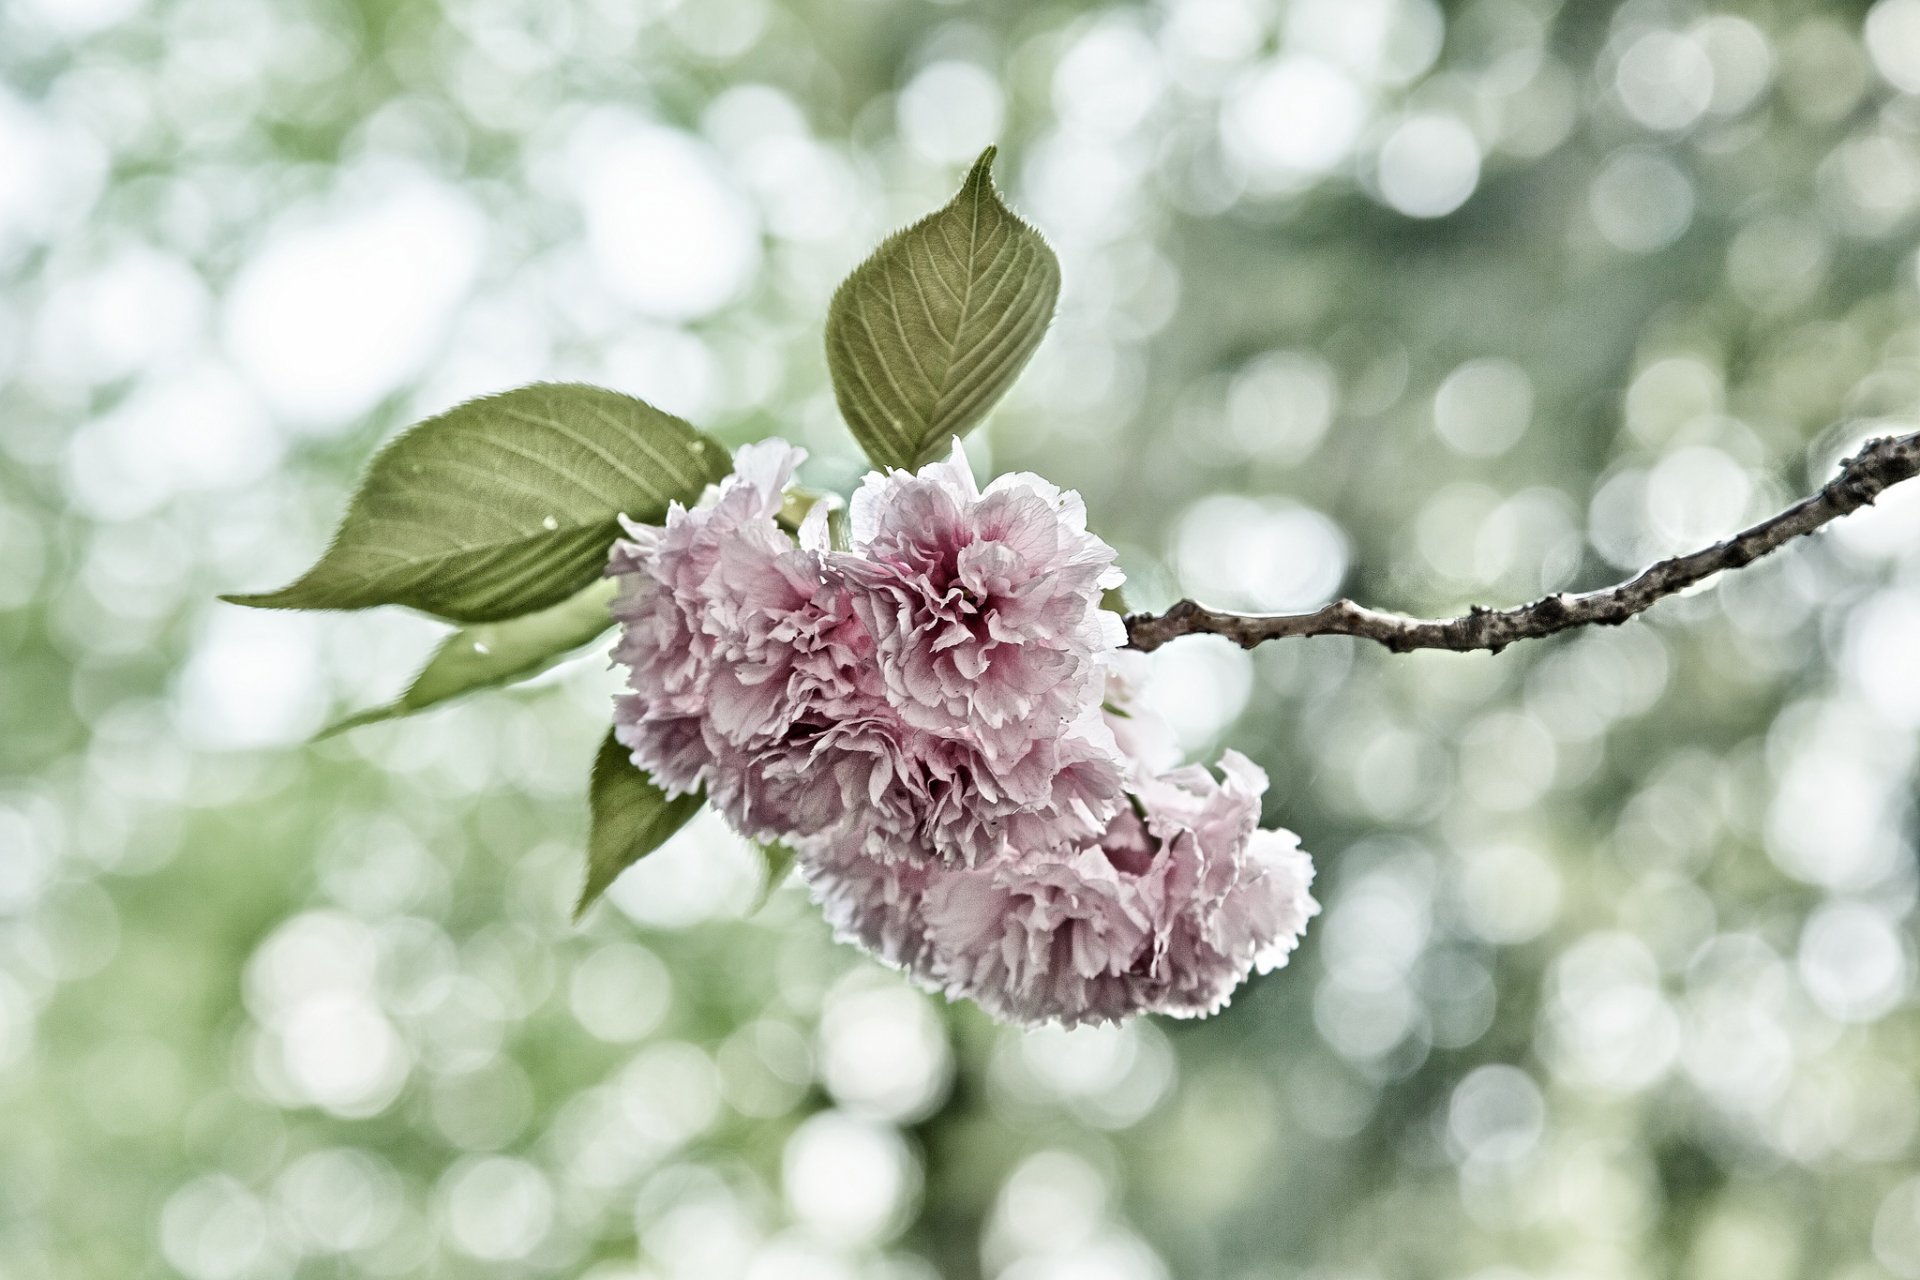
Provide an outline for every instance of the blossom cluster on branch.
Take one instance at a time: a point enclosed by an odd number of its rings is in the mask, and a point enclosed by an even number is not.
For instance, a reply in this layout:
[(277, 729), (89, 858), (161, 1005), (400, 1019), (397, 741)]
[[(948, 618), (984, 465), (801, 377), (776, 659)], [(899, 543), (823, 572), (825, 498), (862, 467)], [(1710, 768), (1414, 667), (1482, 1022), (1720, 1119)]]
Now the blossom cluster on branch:
[(977, 486), (958, 442), (1010, 388), (1044, 336), (1059, 297), (1060, 265), (1043, 237), (999, 199), (988, 148), (947, 204), (890, 236), (835, 291), (823, 332), (834, 395), (851, 434), (877, 468), (851, 500), (845, 541), (832, 512), (788, 490), (802, 452), (777, 439), (730, 450), (692, 424), (628, 394), (586, 385), (540, 383), (475, 399), (405, 431), (377, 453), (324, 554), (285, 588), (223, 598), (272, 610), (406, 606), (458, 624), (397, 699), (340, 720), (328, 734), (413, 714), (479, 690), (523, 681), (600, 639), (615, 620), (629, 684), (589, 775), (586, 873), (575, 917), (710, 802), (749, 838), (792, 850), (815, 897), (840, 934), (930, 985), (1018, 1023), (1106, 1021), (1149, 1010), (1190, 1017), (1217, 1010), (1251, 970), (1283, 964), (1314, 911), (1311, 864), (1290, 832), (1258, 829), (1265, 775), (1232, 751), (1215, 772), (1181, 763), (1168, 729), (1136, 696), (1141, 651), (1202, 631), (1252, 646), (1285, 636), (1354, 635), (1391, 648), (1490, 649), (1582, 625), (1619, 625), (1661, 599), (1806, 535), (1920, 474), (1920, 433), (1868, 441), (1817, 494), (1709, 548), (1660, 562), (1619, 586), (1447, 619), (1406, 618), (1341, 599), (1297, 616), (1228, 614), (1189, 600), (1124, 619), (1101, 604), (1120, 579), (1112, 548), (1090, 533), (1080, 497), (1025, 473)]
[(691, 509), (674, 505), (661, 525), (631, 524), (610, 557), (621, 633), (613, 657), (627, 667), (630, 693), (617, 704), (615, 737), (668, 796), (700, 791), (746, 836), (790, 845), (814, 895), (839, 933), (932, 986), (1014, 1021), (1099, 1022), (1149, 1010), (1188, 1017), (1217, 1011), (1250, 971), (1284, 964), (1312, 913), (1311, 864), (1290, 832), (1258, 828), (1265, 775), (1242, 755), (1226, 753), (1222, 775), (1181, 763), (1169, 729), (1137, 699), (1140, 656), (1122, 653), (1124, 625), (1100, 600), (1120, 580), (1112, 549), (1088, 531), (1080, 497), (1028, 474), (1005, 475), (980, 489), (957, 442), (951, 460), (870, 475), (851, 502), (848, 546), (835, 548), (824, 503), (789, 537), (777, 519), (801, 451), (777, 439), (739, 449), (733, 472)]

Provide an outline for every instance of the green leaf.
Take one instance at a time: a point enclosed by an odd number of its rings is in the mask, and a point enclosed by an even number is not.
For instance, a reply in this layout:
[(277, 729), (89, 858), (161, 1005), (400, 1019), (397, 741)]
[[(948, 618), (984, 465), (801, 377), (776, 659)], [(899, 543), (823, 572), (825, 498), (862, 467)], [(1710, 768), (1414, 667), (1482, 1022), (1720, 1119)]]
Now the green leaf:
[(826, 328), (827, 355), (836, 397), (852, 432), (876, 466), (912, 468), (944, 453), (951, 438), (964, 434), (1000, 399), (1036, 349), (1053, 315), (1060, 284), (1059, 263), (1039, 232), (1012, 213), (995, 192), (990, 173), (995, 151), (990, 147), (977, 161), (956, 197), (946, 206), (889, 238), (844, 281), (832, 300)]
[(790, 846), (780, 841), (770, 841), (757, 844), (757, 848), (763, 860), (765, 877), (757, 898), (749, 908), (747, 914), (751, 915), (764, 907), (788, 876), (797, 859), (796, 851)]
[(623, 871), (659, 847), (699, 811), (706, 801), (702, 791), (670, 798), (633, 764), (628, 749), (617, 741), (610, 730), (593, 763), (589, 792), (590, 823), (587, 879), (574, 913), (577, 920)]
[(585, 589), (602, 571), (622, 513), (642, 523), (661, 521), (671, 500), (690, 503), (731, 468), (726, 449), (680, 419), (615, 391), (575, 384), (539, 384), (469, 402), (404, 432), (376, 456), (330, 547), (308, 573), (278, 592), (222, 597), (234, 603), (265, 608), (354, 609), (386, 604), (406, 605), (458, 622), (497, 622), (550, 607)]
[(548, 609), (498, 623), (483, 623), (461, 628), (446, 638), (402, 695), (392, 702), (351, 716), (322, 731), (318, 738), (326, 738), (365, 725), (410, 715), (467, 693), (529, 678), (549, 669), (605, 633), (613, 623), (608, 609), (617, 586), (612, 579), (601, 579), (570, 599)]

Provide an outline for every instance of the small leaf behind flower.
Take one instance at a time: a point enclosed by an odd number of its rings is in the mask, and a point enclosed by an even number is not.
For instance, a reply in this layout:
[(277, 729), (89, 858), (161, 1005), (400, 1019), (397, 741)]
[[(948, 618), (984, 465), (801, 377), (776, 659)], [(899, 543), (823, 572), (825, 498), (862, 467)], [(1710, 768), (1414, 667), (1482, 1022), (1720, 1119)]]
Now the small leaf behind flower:
[(798, 853), (789, 845), (779, 841), (768, 841), (755, 844), (763, 862), (764, 879), (758, 895), (748, 911), (750, 915), (764, 908), (775, 892), (783, 884), (796, 862)]
[(483, 623), (459, 629), (445, 639), (403, 694), (393, 702), (356, 714), (327, 728), (318, 736), (324, 739), (360, 726), (410, 715), (470, 692), (527, 679), (544, 672), (604, 634), (612, 625), (609, 607), (617, 586), (612, 579), (601, 579), (568, 600), (543, 611), (496, 623)]
[(266, 593), (222, 597), (234, 603), (265, 608), (354, 609), (386, 604), (407, 605), (456, 622), (494, 622), (551, 607), (587, 587), (603, 569), (622, 514), (643, 522), (660, 521), (672, 500), (690, 504), (731, 468), (726, 449), (682, 420), (617, 391), (576, 384), (538, 384), (468, 402), (403, 433), (376, 455), (329, 548), (315, 565), (289, 587)]
[(620, 873), (659, 847), (699, 811), (706, 801), (703, 791), (670, 798), (633, 764), (628, 749), (609, 732), (594, 761), (589, 788), (590, 825), (586, 882), (575, 909), (576, 920), (599, 898)]
[(1039, 232), (1008, 210), (993, 187), (990, 170), (996, 152), (991, 147), (979, 158), (951, 203), (892, 236), (848, 277), (833, 297), (826, 328), (827, 355), (836, 397), (853, 434), (877, 466), (912, 468), (944, 453), (952, 437), (964, 434), (1000, 399), (1036, 349), (1053, 315), (1060, 284), (1059, 262)]

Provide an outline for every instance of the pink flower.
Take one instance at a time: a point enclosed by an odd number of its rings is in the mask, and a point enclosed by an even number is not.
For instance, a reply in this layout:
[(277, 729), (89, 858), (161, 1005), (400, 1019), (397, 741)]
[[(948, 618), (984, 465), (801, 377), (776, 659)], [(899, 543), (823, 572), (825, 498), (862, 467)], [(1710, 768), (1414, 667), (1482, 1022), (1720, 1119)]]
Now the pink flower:
[(818, 837), (796, 843), (798, 866), (836, 937), (861, 947), (885, 963), (925, 979), (935, 966), (923, 913), (923, 898), (935, 877), (963, 874), (931, 861), (877, 861), (843, 840)]
[(830, 571), (851, 585), (854, 606), (868, 626), (890, 705), (908, 726), (978, 746), (992, 766), (1017, 765), (1029, 757), (1034, 742), (1057, 739), (1078, 720), (1101, 678), (1099, 658), (1126, 642), (1120, 618), (1100, 607), (1102, 590), (1121, 583), (1112, 548), (1089, 532), (1082, 500), (1028, 473), (1005, 474), (979, 490), (957, 439), (948, 462), (868, 477), (850, 504), (852, 554), (831, 557)]
[(631, 525), (610, 559), (631, 693), (616, 703), (616, 732), (637, 763), (672, 793), (701, 789), (742, 833), (791, 842), (815, 895), (836, 931), (928, 984), (1017, 1022), (1114, 1020), (1147, 1010), (1192, 1017), (1217, 1010), (1252, 970), (1283, 964), (1312, 913), (1311, 865), (1290, 833), (1257, 829), (1265, 776), (1242, 756), (1228, 752), (1220, 779), (1199, 766), (1182, 767), (1170, 729), (1136, 700), (1143, 660), (1117, 651), (1125, 636), (1117, 616), (1100, 608), (1101, 592), (1118, 581), (1111, 549), (1088, 532), (1080, 499), (1029, 475), (1005, 476), (978, 490), (957, 446), (950, 462), (869, 479), (853, 502), (851, 549), (833, 550), (823, 519), (810, 518), (797, 544), (775, 521), (801, 452), (775, 440), (739, 450), (735, 472), (689, 510), (674, 506), (662, 528)]
[[(661, 530), (632, 525), (609, 564), (622, 583), (613, 610), (625, 628), (613, 656), (629, 668), (631, 693), (616, 705), (617, 734), (637, 763), (673, 794), (705, 786), (714, 803), (749, 836), (786, 838), (837, 829), (840, 842), (880, 861), (934, 857), (971, 863), (995, 857), (1012, 834), (1038, 824), (1093, 835), (1117, 804), (1117, 757), (1087, 705), (1101, 656), (1120, 642), (1118, 618), (1097, 608), (1101, 585), (1117, 580), (1110, 549), (1087, 533), (1080, 501), (1032, 477), (1005, 477), (980, 494), (958, 449), (950, 462), (869, 482), (853, 513), (854, 550), (833, 552), (822, 520), (811, 523), (797, 547), (774, 520), (800, 453), (781, 442), (741, 448), (734, 472), (690, 511), (674, 507)], [(915, 531), (878, 496), (942, 514), (937, 524)]]
[[(1283, 966), (1317, 906), (1309, 893), (1313, 867), (1290, 832), (1257, 829), (1266, 776), (1237, 752), (1222, 760), (1223, 780), (1194, 765), (1158, 773), (1134, 767), (1124, 804), (1096, 839), (1022, 845), (992, 864), (975, 867), (882, 865), (826, 838), (802, 846), (802, 870), (835, 930), (950, 996), (971, 998), (1000, 1018), (1021, 1023), (1114, 1021), (1141, 1012), (1200, 1017), (1218, 1010), (1250, 973)], [(1131, 718), (1151, 724), (1154, 718), (1136, 710)]]
[(872, 701), (871, 645), (845, 605), (845, 593), (825, 589), (818, 552), (798, 548), (774, 521), (786, 486), (803, 453), (781, 441), (741, 447), (733, 473), (692, 509), (671, 508), (663, 528), (627, 524), (629, 539), (615, 544), (608, 570), (620, 580), (612, 611), (623, 628), (612, 657), (629, 668), (630, 694), (616, 703), (616, 735), (632, 750), (635, 763), (672, 795), (708, 786), (715, 801), (742, 830), (757, 835), (817, 830), (842, 816), (805, 778), (809, 748), (822, 734)]
[(692, 511), (673, 503), (661, 528), (623, 521), (629, 539), (614, 543), (608, 571), (620, 584), (611, 610), (623, 627), (613, 652), (614, 661), (626, 665), (633, 694), (616, 704), (617, 737), (632, 750), (635, 763), (671, 794), (688, 793), (702, 784), (713, 760), (704, 736), (714, 664), (715, 610), (739, 607), (715, 588), (722, 553), (757, 548), (769, 559), (780, 554), (773, 517), (800, 453), (778, 441), (740, 448), (732, 475), (709, 491)]

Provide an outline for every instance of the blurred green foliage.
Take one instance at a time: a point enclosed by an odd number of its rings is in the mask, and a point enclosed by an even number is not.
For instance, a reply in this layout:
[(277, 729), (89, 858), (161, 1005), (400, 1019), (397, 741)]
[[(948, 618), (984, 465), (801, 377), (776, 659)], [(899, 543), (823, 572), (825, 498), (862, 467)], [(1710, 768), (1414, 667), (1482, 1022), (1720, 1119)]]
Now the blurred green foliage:
[(1050, 235), (1065, 268), (1061, 315), (975, 457), (1081, 489), (1148, 608), (1189, 593), (1228, 607), (1300, 608), (1337, 593), (1424, 613), (1596, 584), (1726, 532), (1804, 492), (1852, 442), (1920, 411), (1920, 3), (1177, 0), (1125, 5), (907, 0), (12, 0), (0, 17), (0, 1271), (8, 1280), (509, 1274), (624, 1277), (1819, 1277), (1920, 1276), (1912, 802), (1920, 703), (1920, 507), (1911, 494), (1629, 626), (1486, 656), (1388, 655), (1325, 639), (1240, 651), (1191, 638), (1157, 656), (1159, 696), (1197, 753), (1235, 744), (1272, 771), (1271, 811), (1318, 855), (1325, 910), (1300, 957), (1208, 1022), (1026, 1035), (923, 996), (832, 940), (792, 885), (758, 909), (760, 858), (704, 817), (633, 873), (575, 930), (587, 774), (615, 678), (589, 657), (527, 688), (306, 747), (329, 717), (392, 697), (439, 635), (414, 617), (249, 615), (212, 597), (287, 580), (316, 552), (375, 443), (470, 394), (571, 377), (641, 395), (734, 443), (777, 432), (810, 446), (809, 484), (844, 489), (862, 468), (828, 391), (820, 331), (832, 288), (887, 230), (936, 205), (988, 141), (1012, 205)]

